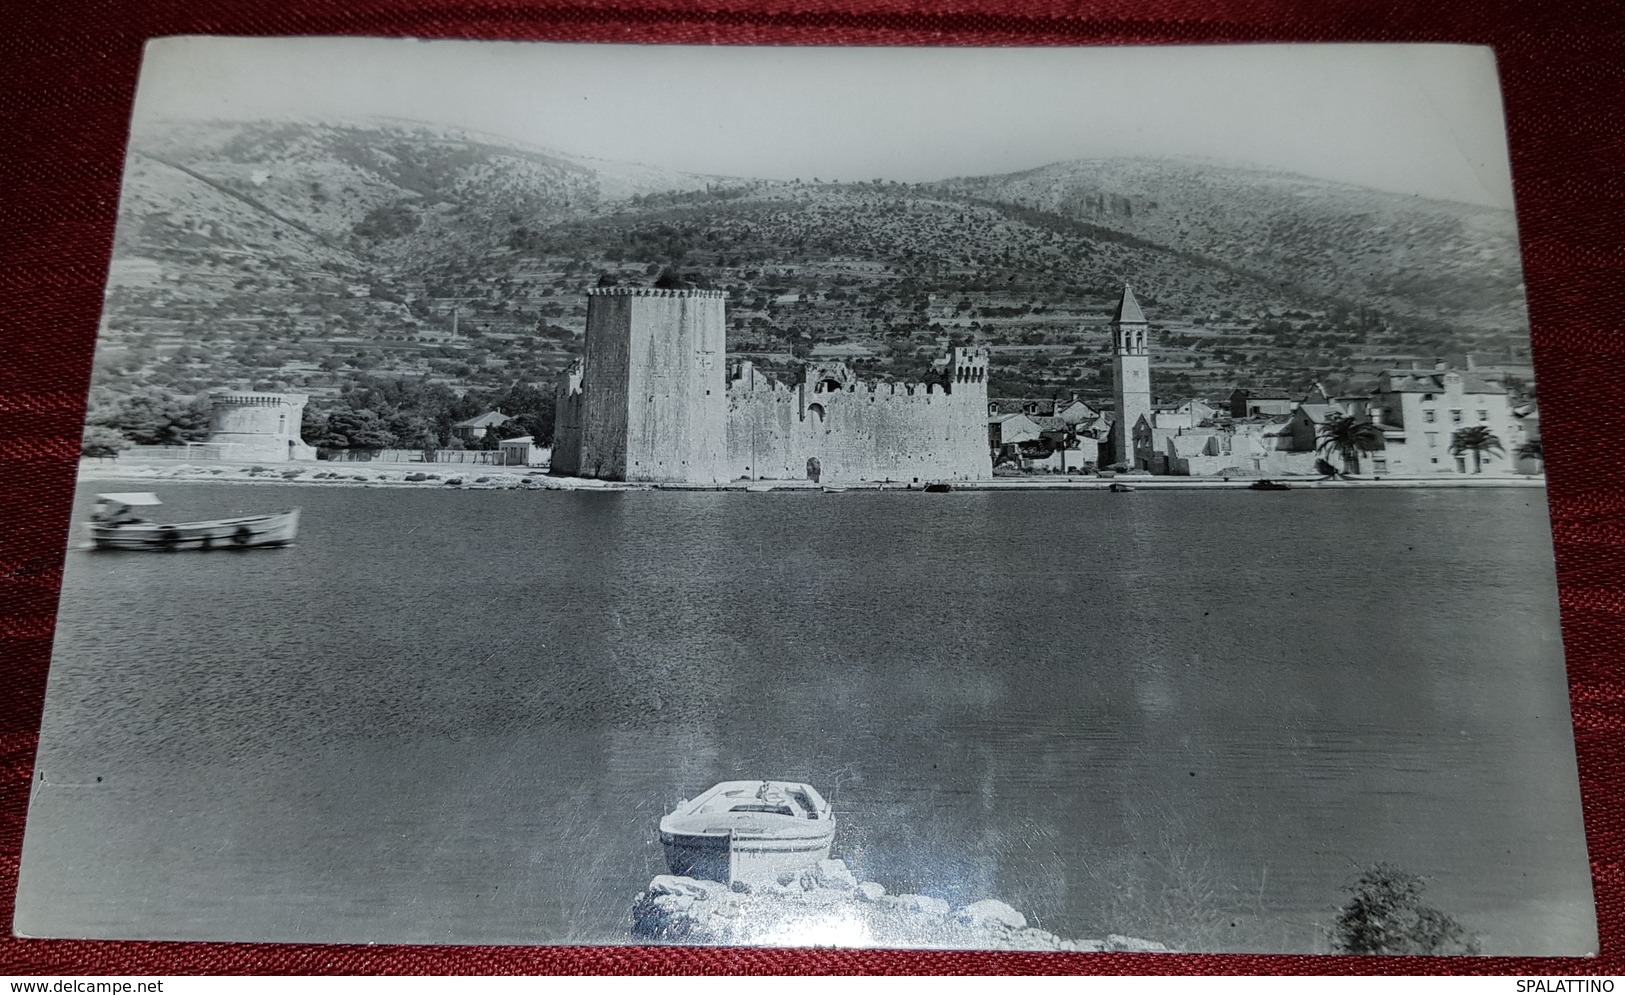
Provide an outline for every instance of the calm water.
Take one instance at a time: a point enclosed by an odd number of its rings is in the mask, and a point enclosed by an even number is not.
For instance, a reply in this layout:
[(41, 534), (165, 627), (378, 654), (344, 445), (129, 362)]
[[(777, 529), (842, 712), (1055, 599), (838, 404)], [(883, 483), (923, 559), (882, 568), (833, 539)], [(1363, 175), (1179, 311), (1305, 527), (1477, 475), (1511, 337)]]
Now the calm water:
[(478, 492), (176, 485), (163, 494), (172, 520), (304, 506), (299, 545), (242, 555), (70, 553), (19, 900), (19, 929), (30, 934), (154, 938), (536, 943), (625, 941), (629, 899), (663, 864), (654, 824), (675, 802), (727, 777), (810, 780), (836, 801), (837, 851), (865, 878), (958, 901), (998, 895), (1062, 936), (1131, 932), (1184, 946), (1313, 951), (1359, 868), (1386, 860), (1431, 877), (1428, 898), (1482, 937), (1488, 951), (1575, 953), (1595, 944), (1543, 493), (1533, 490), (1311, 492), (835, 494)]

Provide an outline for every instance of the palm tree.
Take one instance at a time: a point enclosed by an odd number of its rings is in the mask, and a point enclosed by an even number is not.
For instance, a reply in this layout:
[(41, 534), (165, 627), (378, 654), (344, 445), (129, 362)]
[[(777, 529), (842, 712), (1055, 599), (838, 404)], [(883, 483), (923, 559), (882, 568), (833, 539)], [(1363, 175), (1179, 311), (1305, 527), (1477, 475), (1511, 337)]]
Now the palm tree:
[(1341, 458), (1344, 466), (1343, 472), (1349, 474), (1357, 472), (1360, 453), (1381, 451), (1386, 447), (1382, 430), (1369, 421), (1359, 421), (1349, 415), (1339, 412), (1331, 412), (1319, 429), (1320, 440), (1316, 452), (1325, 456), (1336, 455)]
[(1532, 439), (1520, 445), (1516, 451), (1516, 456), (1523, 459), (1536, 460), (1543, 460), (1543, 446), (1540, 439)]
[(1478, 425), (1457, 430), (1453, 435), (1449, 451), (1452, 456), (1460, 456), (1471, 451), (1473, 456), (1474, 473), (1480, 473), (1483, 456), (1487, 452), (1505, 455), (1501, 440), (1486, 426)]

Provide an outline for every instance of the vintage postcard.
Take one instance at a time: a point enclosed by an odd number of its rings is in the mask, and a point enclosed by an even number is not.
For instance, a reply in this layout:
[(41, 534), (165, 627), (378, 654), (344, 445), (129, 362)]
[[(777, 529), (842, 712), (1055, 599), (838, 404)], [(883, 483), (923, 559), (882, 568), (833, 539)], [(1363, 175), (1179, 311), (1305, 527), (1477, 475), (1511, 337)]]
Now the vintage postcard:
[(778, 49), (192, 37), (150, 43), (135, 107), (13, 924), (21, 936), (310, 942), (833, 945), (993, 949), (1585, 955), (1597, 949), (1545, 497), (1538, 405), (1495, 61), (1487, 48), (1382, 45), (1078, 49)]

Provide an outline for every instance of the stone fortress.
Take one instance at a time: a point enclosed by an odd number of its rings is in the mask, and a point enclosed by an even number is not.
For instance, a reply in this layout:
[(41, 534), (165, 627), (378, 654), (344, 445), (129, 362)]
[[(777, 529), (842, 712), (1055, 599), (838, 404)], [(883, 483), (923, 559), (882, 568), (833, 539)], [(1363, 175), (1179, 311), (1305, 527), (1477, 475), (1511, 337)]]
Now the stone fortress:
[(589, 291), (584, 355), (559, 381), (552, 463), (553, 473), (625, 481), (712, 484), (741, 480), (809, 480), (821, 483), (892, 481), (908, 484), (989, 478), (992, 474), (987, 432), (987, 351), (980, 349), (952, 348), (941, 382), (909, 384), (860, 381), (843, 363), (808, 366), (798, 383), (787, 384), (761, 374), (747, 360), (726, 368), (725, 293), (708, 290), (605, 286)]
[(306, 395), (222, 390), (211, 394), (210, 429), (206, 447), (220, 447), (216, 458), (240, 461), (280, 462), (290, 460), (314, 460), (317, 452), (302, 440), (300, 433), (304, 409), (308, 399)]
[[(1163, 404), (1153, 395), (1149, 322), (1127, 284), (1107, 325), (1111, 337), (1113, 408), (1100, 413), (1074, 401), (1090, 417), (1077, 424), (1004, 413), (1009, 399), (989, 403), (987, 349), (955, 347), (937, 381), (914, 384), (864, 381), (842, 362), (809, 363), (795, 384), (773, 379), (743, 360), (728, 365), (725, 340), (726, 294), (711, 290), (605, 286), (589, 291), (584, 355), (559, 381), (552, 467), (554, 474), (651, 483), (719, 484), (742, 480), (920, 484), (991, 479), (993, 455), (1039, 439), (1062, 452), (1060, 468), (1101, 466), (1142, 473), (1191, 476), (1318, 476), (1326, 430), (1333, 414), (1377, 426), (1382, 448), (1351, 459), (1350, 472), (1415, 477), (1470, 473), (1500, 476), (1539, 471), (1515, 456), (1522, 443), (1538, 437), (1538, 413), (1514, 408), (1507, 390), (1492, 375), (1446, 369), (1387, 371), (1370, 394), (1332, 398), (1317, 385), (1297, 403), (1279, 391), (1279, 408), (1253, 404), (1227, 412), (1199, 397)], [(1493, 432), (1500, 450), (1468, 455), (1450, 450), (1455, 430), (1474, 426)]]

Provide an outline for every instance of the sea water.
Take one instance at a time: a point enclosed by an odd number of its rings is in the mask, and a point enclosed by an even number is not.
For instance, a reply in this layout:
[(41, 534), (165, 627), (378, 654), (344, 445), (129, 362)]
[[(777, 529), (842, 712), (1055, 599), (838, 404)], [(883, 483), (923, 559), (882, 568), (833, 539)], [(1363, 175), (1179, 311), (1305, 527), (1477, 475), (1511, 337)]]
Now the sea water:
[(69, 552), (22, 874), (18, 926), (23, 933), (94, 937), (477, 943), (626, 942), (631, 898), (663, 865), (657, 818), (718, 780), (759, 777), (810, 781), (835, 803), (836, 850), (861, 878), (958, 902), (998, 896), (1062, 937), (1130, 933), (1193, 949), (1320, 950), (1350, 880), (1383, 861), (1427, 877), (1427, 902), (1451, 914), (1492, 953), (1580, 953), (1594, 936), (1544, 493), (1534, 489), (960, 493), (513, 492), (196, 484), (169, 486), (163, 516), (178, 521), (304, 507), (299, 543), (289, 549), (217, 554)]

